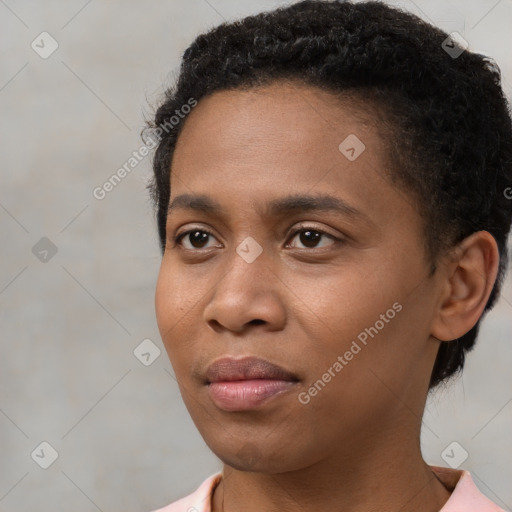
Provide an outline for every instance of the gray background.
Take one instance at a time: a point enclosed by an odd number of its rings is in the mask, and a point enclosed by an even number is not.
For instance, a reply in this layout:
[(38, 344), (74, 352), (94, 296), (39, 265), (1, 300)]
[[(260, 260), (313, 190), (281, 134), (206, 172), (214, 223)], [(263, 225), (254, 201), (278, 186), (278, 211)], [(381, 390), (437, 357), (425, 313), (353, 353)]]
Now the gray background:
[[(0, 510), (9, 512), (69, 510), (142, 512), (158, 508), (194, 490), (204, 478), (221, 468), (220, 462), (208, 449), (188, 416), (158, 333), (154, 311), (154, 289), (160, 261), (156, 230), (145, 185), (152, 166), (148, 156), (102, 200), (95, 199), (91, 191), (105, 182), (142, 144), (139, 133), (152, 106), (173, 78), (182, 53), (197, 34), (223, 21), (285, 4), (275, 0), (101, 1), (0, 1), (1, 65), (0, 75), (1, 141), (0, 231)], [(499, 303), (485, 319), (477, 347), (468, 360), (463, 378), (429, 399), (421, 442), (428, 463), (446, 466), (441, 454), (455, 440), (455, 456), (469, 452), (461, 467), (471, 470), (479, 488), (504, 508), (512, 511), (512, 344), (512, 285), (509, 277)], [(458, 31), (470, 42), (470, 48), (494, 57), (502, 69), (505, 90), (511, 98), (512, 64), (509, 51), (512, 0), (458, 1), (420, 1), (399, 3), (449, 32)], [(60, 44), (53, 54), (44, 60), (31, 47), (31, 42), (45, 30)], [(135, 348), (148, 337), (162, 353), (149, 367), (134, 356)], [(31, 250), (45, 236), (59, 251), (44, 263)], [(56, 461), (46, 470), (35, 463), (50, 455), (38, 446), (45, 440), (59, 453)]]

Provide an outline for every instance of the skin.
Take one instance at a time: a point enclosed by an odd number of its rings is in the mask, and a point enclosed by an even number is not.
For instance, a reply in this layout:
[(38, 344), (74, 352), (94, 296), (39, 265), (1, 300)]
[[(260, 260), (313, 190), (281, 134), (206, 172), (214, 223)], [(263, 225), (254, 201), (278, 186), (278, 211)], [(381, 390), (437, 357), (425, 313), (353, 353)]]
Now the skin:
[[(498, 253), (495, 241), (487, 232), (475, 233), (439, 262), (433, 276), (424, 248), (424, 230), (415, 199), (392, 185), (386, 174), (386, 149), (372, 114), (317, 88), (290, 82), (277, 82), (257, 89), (222, 91), (200, 100), (186, 120), (176, 146), (171, 172), (171, 201), (180, 194), (205, 194), (220, 203), (224, 211), (216, 215), (190, 209), (173, 209), (167, 220), (167, 244), (157, 282), (155, 304), (158, 326), (187, 409), (208, 446), (223, 462), (223, 478), (213, 494), (212, 512), (270, 512), (334, 510), (353, 511), (438, 511), (451, 495), (426, 464), (420, 452), (420, 428), (431, 372), (440, 341), (449, 341), (467, 332), (479, 319), (496, 278)], [(300, 382), (256, 410), (227, 412), (213, 404), (203, 379), (205, 370), (217, 357), (255, 355), (273, 362), (296, 374)], [(331, 211), (300, 211), (272, 217), (264, 212), (267, 201), (291, 194), (332, 194), (358, 210), (362, 215), (339, 214)], [(300, 402), (297, 396), (311, 387), (366, 328), (372, 326), (396, 302), (403, 307), (307, 405)], [(355, 161), (349, 161), (337, 147), (350, 134), (355, 134), (367, 147)], [(250, 264), (235, 251), (248, 235), (262, 247), (262, 253)], [(210, 231), (212, 235), (202, 242), (187, 235), (175, 244), (174, 237), (189, 229)], [(315, 241), (294, 231), (302, 226), (327, 232)]]

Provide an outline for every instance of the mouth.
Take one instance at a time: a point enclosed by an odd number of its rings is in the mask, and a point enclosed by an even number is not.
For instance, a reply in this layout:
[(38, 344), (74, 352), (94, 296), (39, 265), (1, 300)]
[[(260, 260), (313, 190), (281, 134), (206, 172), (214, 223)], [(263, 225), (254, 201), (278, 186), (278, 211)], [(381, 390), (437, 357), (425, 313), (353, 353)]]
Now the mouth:
[(208, 369), (206, 373), (206, 382), (211, 400), (221, 409), (227, 411), (240, 411), (258, 408), (267, 403), (272, 399), (288, 391), (300, 382), (296, 375), (269, 361), (255, 357), (246, 357), (239, 359), (225, 357), (215, 361)]

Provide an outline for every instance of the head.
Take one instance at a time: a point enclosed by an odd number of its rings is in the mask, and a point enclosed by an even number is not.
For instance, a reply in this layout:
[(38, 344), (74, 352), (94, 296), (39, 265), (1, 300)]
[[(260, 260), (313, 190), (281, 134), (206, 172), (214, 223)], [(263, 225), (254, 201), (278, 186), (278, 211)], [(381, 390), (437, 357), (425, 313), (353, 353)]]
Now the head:
[[(270, 422), (262, 412), (260, 438), (281, 448), (285, 429), (293, 453), (298, 453), (297, 428), (324, 445), (313, 454), (303, 448), (289, 464), (299, 466), (328, 448), (329, 435), (315, 431), (317, 415), (328, 418), (334, 407), (355, 412), (340, 424), (338, 415), (325, 422), (325, 432), (357, 432), (361, 422), (379, 418), (392, 424), (397, 396), (421, 413), (425, 393), (463, 368), (466, 353), (474, 346), (481, 319), (497, 300), (507, 264), (507, 236), (510, 229), (512, 202), (505, 192), (512, 182), (512, 128), (508, 105), (500, 85), (499, 69), (483, 56), (465, 51), (455, 59), (442, 48), (448, 34), (407, 13), (376, 2), (306, 1), (231, 23), (226, 23), (197, 38), (184, 54), (178, 82), (168, 90), (150, 128), (159, 139), (150, 191), (154, 203), (163, 259), (156, 292), (157, 321), (186, 404), (211, 449), (222, 453), (223, 414), (209, 401), (203, 377), (208, 364), (221, 355), (259, 355), (288, 368), (298, 377), (298, 401), (283, 400), (279, 421)], [(254, 436), (254, 424), (237, 415), (229, 424), (229, 435)], [(220, 208), (214, 211), (202, 202), (172, 201), (183, 194), (206, 196)], [(241, 256), (240, 246), (255, 255), (251, 262)]]

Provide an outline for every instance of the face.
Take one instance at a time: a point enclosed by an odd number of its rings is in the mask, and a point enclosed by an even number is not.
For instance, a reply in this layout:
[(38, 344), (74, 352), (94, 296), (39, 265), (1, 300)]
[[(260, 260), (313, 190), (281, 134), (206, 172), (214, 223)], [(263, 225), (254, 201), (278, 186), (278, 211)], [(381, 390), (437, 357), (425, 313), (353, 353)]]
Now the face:
[[(437, 345), (430, 336), (431, 320), (439, 290), (435, 277), (430, 277), (421, 219), (413, 198), (391, 184), (387, 174), (385, 145), (370, 114), (315, 87), (281, 82), (251, 90), (221, 91), (201, 100), (187, 118), (174, 153), (171, 176), (171, 207), (167, 222), (167, 243), (158, 278), (155, 301), (158, 326), (188, 412), (208, 445), (221, 460), (235, 468), (274, 472), (295, 470), (336, 457), (346, 456), (356, 448), (394, 434), (408, 439), (419, 425)], [(212, 362), (227, 357), (257, 356), (283, 368), (296, 378), (248, 408), (220, 404), (213, 396), (205, 374)], [(204, 196), (215, 208), (205, 207), (204, 202), (176, 199), (183, 195)]]

